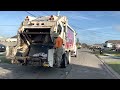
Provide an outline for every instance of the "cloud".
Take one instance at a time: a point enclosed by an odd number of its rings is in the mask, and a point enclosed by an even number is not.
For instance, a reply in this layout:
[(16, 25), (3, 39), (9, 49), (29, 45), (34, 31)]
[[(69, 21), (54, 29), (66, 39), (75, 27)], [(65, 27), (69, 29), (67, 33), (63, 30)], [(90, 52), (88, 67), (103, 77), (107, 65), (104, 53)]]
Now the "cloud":
[(89, 20), (94, 20), (92, 18), (81, 16), (77, 16), (78, 19), (82, 19)]
[(3, 38), (1, 35), (0, 38)]
[(120, 11), (106, 11), (108, 12), (104, 12), (107, 16), (111, 16), (115, 17), (116, 16), (120, 16)]
[(109, 29), (113, 27), (111, 26), (108, 26), (104, 27), (100, 28), (102, 27), (92, 28), (86, 29), (89, 30), (96, 30), (105, 29)]
[(116, 16), (120, 15), (120, 11), (105, 11), (103, 12), (104, 11), (100, 12), (94, 16), (97, 18), (107, 16)]
[(69, 19), (82, 20), (94, 20), (96, 19), (92, 18), (80, 15), (76, 15), (72, 13), (68, 16)]
[(120, 15), (120, 11), (112, 11), (111, 14), (111, 16), (116, 16)]
[(100, 15), (95, 15), (96, 18), (107, 16), (104, 14), (98, 14)]
[(116, 25), (114, 28), (119, 31), (120, 31), (120, 25)]
[(80, 19), (89, 20), (95, 20), (93, 18), (82, 16), (78, 15), (80, 16), (76, 16), (72, 17), (72, 18), (80, 20)]
[(95, 18), (93, 18), (86, 16), (83, 15), (82, 12), (74, 11), (69, 11), (65, 12), (61, 12), (69, 18), (69, 19), (82, 20), (95, 20)]

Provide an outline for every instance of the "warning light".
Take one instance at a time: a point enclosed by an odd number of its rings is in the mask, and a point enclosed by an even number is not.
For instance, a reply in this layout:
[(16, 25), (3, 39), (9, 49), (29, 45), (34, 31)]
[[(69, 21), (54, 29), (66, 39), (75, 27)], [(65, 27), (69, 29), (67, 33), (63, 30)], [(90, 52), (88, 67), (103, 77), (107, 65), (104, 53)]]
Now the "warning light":
[(28, 20), (29, 22), (29, 17), (27, 16), (25, 20)]
[(28, 18), (28, 17), (29, 16), (25, 17)]
[(41, 23), (41, 25), (44, 25), (44, 23)]
[(52, 14), (49, 19), (50, 20), (54, 20), (54, 18)]
[(35, 24), (38, 25), (39, 25), (39, 23)]

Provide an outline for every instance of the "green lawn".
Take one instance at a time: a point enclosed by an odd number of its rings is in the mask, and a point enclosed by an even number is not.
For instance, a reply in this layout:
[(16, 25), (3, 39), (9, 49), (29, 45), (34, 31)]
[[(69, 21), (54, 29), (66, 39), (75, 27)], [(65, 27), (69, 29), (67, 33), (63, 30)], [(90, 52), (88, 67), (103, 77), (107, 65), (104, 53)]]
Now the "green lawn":
[(120, 53), (116, 53), (118, 54), (112, 54), (115, 56), (120, 56)]
[(107, 64), (115, 71), (120, 74), (120, 61), (116, 61), (112, 62), (108, 62)]
[(109, 56), (104, 53), (102, 54), (99, 53), (95, 53), (96, 55), (101, 56)]
[(104, 54), (99, 54), (97, 55), (104, 56), (109, 56), (107, 55), (103, 53)]

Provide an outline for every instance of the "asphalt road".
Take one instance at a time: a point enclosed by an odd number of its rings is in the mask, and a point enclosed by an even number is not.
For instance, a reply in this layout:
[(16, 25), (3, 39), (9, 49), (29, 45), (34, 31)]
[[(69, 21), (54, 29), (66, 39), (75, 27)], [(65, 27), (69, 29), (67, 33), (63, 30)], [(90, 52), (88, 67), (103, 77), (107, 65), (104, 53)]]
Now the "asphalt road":
[(108, 71), (104, 65), (95, 55), (96, 54), (91, 53), (93, 52), (87, 49), (80, 49), (78, 55), (78, 57), (73, 59), (72, 62), (72, 68), (68, 76), (67, 75), (67, 79), (117, 79), (111, 75), (109, 71), (108, 73)]
[(4, 63), (0, 63), (0, 78), (3, 79), (113, 79), (115, 78), (106, 71), (108, 70), (105, 70), (104, 66), (97, 57), (93, 54), (92, 53), (90, 50), (86, 49), (80, 49), (78, 53), (78, 57), (77, 58), (73, 57), (72, 56), (72, 61), (70, 65), (68, 67), (64, 69), (60, 68), (47, 68), (31, 66), (26, 66), (16, 65)]

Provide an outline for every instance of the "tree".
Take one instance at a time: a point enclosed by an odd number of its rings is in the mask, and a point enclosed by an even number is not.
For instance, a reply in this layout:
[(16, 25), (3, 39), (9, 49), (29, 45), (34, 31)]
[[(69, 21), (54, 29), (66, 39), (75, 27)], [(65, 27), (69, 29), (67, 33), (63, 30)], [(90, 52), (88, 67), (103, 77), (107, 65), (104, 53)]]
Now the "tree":
[(80, 45), (79, 37), (78, 39), (77, 37), (76, 45)]
[(86, 43), (82, 43), (82, 47), (87, 48), (88, 46)]

